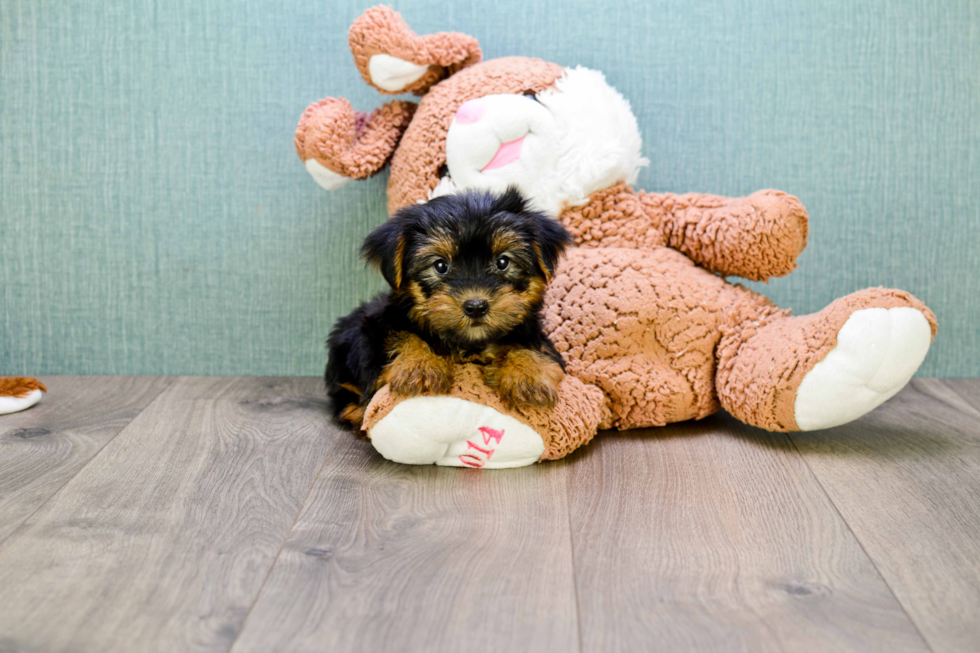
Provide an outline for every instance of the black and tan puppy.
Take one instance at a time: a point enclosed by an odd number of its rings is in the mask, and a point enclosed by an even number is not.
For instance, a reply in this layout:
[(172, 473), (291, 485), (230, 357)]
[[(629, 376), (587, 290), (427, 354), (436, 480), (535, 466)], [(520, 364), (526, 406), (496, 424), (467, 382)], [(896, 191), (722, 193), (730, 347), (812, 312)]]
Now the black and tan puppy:
[(469, 362), (481, 363), (486, 382), (509, 407), (554, 405), (565, 366), (560, 355), (543, 332), (540, 315), (544, 292), (570, 237), (557, 221), (529, 209), (519, 192), (511, 188), (502, 195), (474, 192), (447, 196), (402, 209), (368, 236), (361, 251), (365, 260), (378, 267), (392, 288), (338, 321), (328, 340), (329, 358), (325, 378), (336, 415), (359, 428), (371, 396), (387, 382), (398, 395), (444, 394), (452, 388), (454, 364)]

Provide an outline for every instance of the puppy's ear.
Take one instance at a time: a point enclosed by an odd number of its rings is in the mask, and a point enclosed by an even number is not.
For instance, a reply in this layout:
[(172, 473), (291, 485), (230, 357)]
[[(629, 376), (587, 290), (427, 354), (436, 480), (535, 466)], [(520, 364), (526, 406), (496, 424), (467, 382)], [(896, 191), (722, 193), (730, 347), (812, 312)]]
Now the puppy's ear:
[(522, 216), (529, 222), (533, 236), (533, 248), (540, 268), (546, 279), (550, 281), (554, 273), (558, 260), (572, 240), (571, 236), (558, 221), (542, 213), (530, 209), (528, 202), (515, 186), (509, 186), (504, 193), (496, 198), (493, 208), (494, 212), (503, 211)]
[(545, 276), (546, 280), (550, 282), (561, 255), (572, 241), (571, 236), (557, 220), (539, 212), (530, 212), (535, 234), (534, 250), (538, 260), (538, 264)]
[(363, 243), (361, 250), (361, 255), (364, 260), (378, 269), (392, 288), (396, 290), (400, 289), (404, 280), (404, 260), (407, 237), (403, 222), (395, 216), (371, 232)]
[(500, 212), (505, 212), (520, 215), (530, 211), (528, 203), (516, 186), (510, 184), (502, 194), (498, 195), (494, 198), (492, 209), (493, 213)]

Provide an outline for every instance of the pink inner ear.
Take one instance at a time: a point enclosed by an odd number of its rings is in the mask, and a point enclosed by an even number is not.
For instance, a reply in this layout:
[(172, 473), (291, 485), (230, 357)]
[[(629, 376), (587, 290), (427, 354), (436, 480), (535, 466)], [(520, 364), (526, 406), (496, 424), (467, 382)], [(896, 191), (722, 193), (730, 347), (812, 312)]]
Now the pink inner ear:
[(355, 112), (355, 137), (360, 137), (369, 118), (371, 117), (369, 113), (363, 112)]
[(482, 168), (482, 172), (504, 166), (515, 161), (520, 157), (524, 135), (521, 138), (502, 144), (499, 148), (494, 156), (488, 164)]
[(487, 110), (486, 101), (482, 98), (470, 100), (460, 106), (455, 115), (456, 122), (460, 124), (471, 124), (480, 120)]

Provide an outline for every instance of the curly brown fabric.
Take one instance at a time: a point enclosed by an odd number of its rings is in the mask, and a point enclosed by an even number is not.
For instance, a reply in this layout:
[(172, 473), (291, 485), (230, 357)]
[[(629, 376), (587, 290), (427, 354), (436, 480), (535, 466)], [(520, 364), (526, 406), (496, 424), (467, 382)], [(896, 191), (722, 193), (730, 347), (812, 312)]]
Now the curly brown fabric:
[(364, 178), (380, 171), (390, 158), (416, 110), (416, 104), (403, 101), (393, 101), (370, 113), (355, 112), (349, 102), (342, 98), (326, 98), (315, 103), (306, 109), (297, 128), (294, 142), (297, 153), (303, 161), (314, 159), (335, 173), (354, 179)]
[(715, 349), (721, 337), (720, 327), (735, 304), (758, 312), (768, 307), (768, 300), (745, 289), (729, 285), (723, 279), (693, 265), (689, 259), (669, 248), (662, 247), (648, 251), (622, 248), (583, 248), (572, 250), (558, 269), (545, 299), (545, 328), (566, 361), (569, 372), (587, 383), (600, 387), (610, 401), (611, 421), (605, 425), (622, 429), (660, 425), (713, 414), (719, 406), (715, 391)]
[(699, 265), (713, 272), (759, 281), (788, 274), (796, 267), (796, 259), (806, 246), (808, 223), (806, 211), (797, 198), (778, 191), (760, 191), (744, 198), (731, 198), (701, 194), (656, 194), (634, 191), (624, 184), (619, 184), (593, 194), (585, 206), (566, 209), (559, 217), (579, 245), (586, 247), (616, 247), (649, 248), (666, 245), (683, 253)]
[[(367, 10), (355, 21), (349, 32), (349, 46), (354, 56), (354, 61), (365, 82), (384, 94), (397, 94), (411, 92), (421, 95), (435, 83), (465, 67), (478, 63), (482, 57), (482, 52), (476, 39), (469, 35), (453, 32), (443, 32), (420, 37), (410, 29), (399, 13), (387, 6), (378, 6)], [(418, 65), (428, 65), (429, 69), (421, 78), (397, 91), (383, 90), (374, 84), (369, 71), (370, 57), (376, 54), (387, 54)]]

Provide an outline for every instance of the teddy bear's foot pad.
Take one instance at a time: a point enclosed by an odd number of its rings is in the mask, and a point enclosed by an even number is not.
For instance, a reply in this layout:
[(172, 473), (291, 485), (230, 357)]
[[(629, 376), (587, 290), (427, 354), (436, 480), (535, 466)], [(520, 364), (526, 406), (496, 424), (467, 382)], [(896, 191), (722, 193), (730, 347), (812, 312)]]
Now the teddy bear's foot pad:
[(371, 442), (375, 449), (388, 460), (405, 464), (425, 464), (492, 469), (526, 466), (538, 462), (545, 449), (541, 436), (532, 428), (487, 406), (455, 397), (441, 396), (427, 396), (409, 399), (399, 404), (387, 415), (370, 429)]
[(924, 359), (931, 342), (931, 326), (921, 311), (910, 307), (868, 308), (853, 312), (838, 332), (836, 346), (806, 374), (798, 389), (794, 407), (795, 419), (800, 430), (807, 431), (834, 427), (851, 421), (874, 409), (899, 392), (909, 381)]
[(11, 396), (0, 396), (0, 415), (22, 411), (33, 406), (39, 402), (43, 394), (41, 390), (36, 389), (21, 397)]

